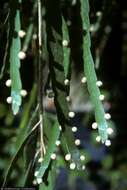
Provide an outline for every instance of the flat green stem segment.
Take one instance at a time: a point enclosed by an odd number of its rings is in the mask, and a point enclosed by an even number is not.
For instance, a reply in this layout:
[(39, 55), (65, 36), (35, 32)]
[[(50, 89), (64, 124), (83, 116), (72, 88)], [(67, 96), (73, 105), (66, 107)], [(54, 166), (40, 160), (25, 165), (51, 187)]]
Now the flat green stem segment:
[(42, 178), (45, 172), (49, 165), (51, 158), (51, 154), (55, 151), (56, 145), (55, 143), (58, 138), (59, 138), (60, 132), (58, 122), (56, 121), (54, 125), (52, 127), (52, 133), (50, 137), (48, 142), (46, 154), (45, 153), (44, 159), (42, 163), (40, 169), (39, 167), (37, 178)]
[(28, 27), (27, 31), (23, 45), (22, 51), (25, 52), (26, 52), (29, 46), (31, 38), (32, 38), (33, 30), (33, 23), (30, 23)]
[[(65, 78), (68, 78), (69, 70), (70, 56), (70, 48), (67, 46), (63, 46), (64, 58), (64, 66)], [(62, 18), (62, 25), (63, 37), (63, 41), (66, 40), (69, 44), (69, 35), (67, 25), (63, 17)]]
[[(21, 43), (20, 39), (18, 35), (18, 33), (21, 27), (20, 26), (20, 12), (18, 8), (18, 3), (20, 3), (20, 1), (15, 2), (12, 2), (11, 8), (10, 25), (11, 30), (11, 34), (12, 40), (11, 38), (10, 53), (10, 76), (12, 83), (11, 89), (12, 105), (12, 110), (14, 115), (16, 115), (18, 113), (20, 105), (21, 105), (21, 94), (20, 96), (22, 86), (21, 82), (20, 73), (19, 68), (20, 70), (20, 60), (18, 56), (19, 51), (20, 53), (21, 47)], [(13, 5), (15, 6), (13, 7), (12, 5)], [(14, 4), (15, 3), (15, 5)]]
[(66, 100), (67, 93), (65, 84), (64, 83), (65, 78), (64, 73), (64, 58), (63, 54), (62, 37), (62, 19), (60, 5), (60, 1), (56, 0), (52, 1), (48, 0), (46, 0), (47, 28), (47, 38), (48, 44), (49, 60), (50, 76), (51, 74), (52, 85), (54, 93), (54, 101), (55, 103), (58, 120), (62, 128), (62, 136), (64, 136), (64, 140), (67, 148), (71, 155), (72, 155), (73, 161), (77, 163), (77, 161), (79, 158), (79, 152), (77, 148), (74, 143), (74, 138), (70, 127), (70, 123), (68, 115), (69, 111), (68, 104)]
[(107, 123), (104, 117), (104, 109), (102, 104), (100, 100), (99, 101), (100, 91), (96, 84), (97, 80), (96, 74), (95, 71), (93, 59), (91, 53), (90, 46), (91, 46), (89, 30), (90, 23), (89, 20), (89, 4), (88, 0), (81, 0), (81, 13), (83, 25), (83, 29), (86, 34), (84, 35), (83, 40), (83, 52), (84, 66), (84, 70), (87, 80), (88, 89), (94, 108), (96, 121), (98, 125), (99, 134), (101, 138), (102, 142), (104, 142), (106, 141), (108, 137), (107, 132)]
[(39, 190), (52, 190), (53, 188), (53, 183), (54, 185), (53, 180), (54, 177), (56, 177), (52, 175), (52, 170), (50, 170), (48, 176), (48, 180), (47, 178), (48, 182), (48, 185), (47, 185), (43, 183), (39, 185)]
[(34, 0), (33, 9), (32, 8), (32, 13), (29, 26), (28, 27), (25, 38), (23, 44), (23, 46), (22, 51), (26, 52), (29, 47), (32, 37), (32, 36), (34, 29), (34, 18), (37, 12), (37, 2), (38, 1)]
[(33, 85), (31, 92), (29, 96), (29, 102), (27, 102), (27, 103), (24, 107), (24, 112), (23, 113), (21, 122), (19, 126), (20, 129), (24, 129), (26, 126), (30, 117), (30, 112), (32, 108), (32, 107), (34, 104), (36, 99), (37, 91), (37, 86), (38, 85), (34, 84)]

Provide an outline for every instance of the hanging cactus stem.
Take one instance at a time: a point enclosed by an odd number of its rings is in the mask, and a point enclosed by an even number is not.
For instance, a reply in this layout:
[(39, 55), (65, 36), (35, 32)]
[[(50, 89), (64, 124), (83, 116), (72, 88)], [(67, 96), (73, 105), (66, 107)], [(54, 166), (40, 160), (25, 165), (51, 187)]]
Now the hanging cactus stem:
[(84, 68), (84, 72), (87, 79), (87, 83), (88, 89), (92, 103), (94, 107), (96, 121), (98, 126), (99, 134), (103, 143), (107, 140), (108, 136), (107, 131), (107, 123), (105, 119), (105, 115), (103, 106), (100, 100), (101, 99), (102, 101), (102, 96), (98, 87), (96, 84), (97, 84), (97, 79), (95, 71), (94, 64), (90, 48), (91, 46), (90, 36), (89, 31), (90, 26), (89, 17), (89, 4), (88, 0), (81, 0), (81, 14), (83, 26), (83, 30), (85, 31), (85, 35), (83, 35), (83, 52)]
[[(61, 174), (61, 167), (66, 169), (69, 181), (69, 185), (74, 182), (69, 188), (75, 189), (74, 184), (78, 184), (78, 180), (81, 176), (85, 181), (91, 172), (91, 164), (94, 160), (98, 162), (108, 153), (107, 149), (110, 148), (112, 139), (116, 135), (115, 125), (111, 116), (112, 110), (112, 98), (106, 88), (109, 87), (107, 83), (107, 78), (103, 74), (107, 68), (103, 70), (103, 58), (107, 40), (111, 30), (111, 23), (106, 23), (107, 15), (107, 5), (110, 1), (104, 1), (99, 9), (95, 6), (93, 11), (93, 7), (89, 7), (90, 0), (33, 0), (29, 1), (15, 0), (11, 0), (7, 2), (2, 1), (3, 11), (0, 6), (0, 13), (1, 17), (0, 24), (0, 41), (1, 43), (0, 50), (3, 63), (0, 67), (0, 77), (3, 81), (4, 87), (1, 96), (1, 100), (4, 99), (4, 102), (0, 102), (0, 119), (2, 123), (0, 134), (2, 138), (7, 140), (6, 146), (1, 146), (1, 153), (8, 159), (12, 158), (5, 172), (3, 172), (3, 167), (8, 161), (0, 160), (0, 171), (5, 174), (4, 180), (2, 188), (11, 184), (15, 181), (15, 186), (28, 187), (37, 187), (38, 190), (51, 190), (55, 189), (54, 185)], [(106, 155), (106, 159), (104, 167), (108, 173), (108, 168), (111, 169), (110, 165), (112, 161), (110, 157)], [(95, 64), (92, 55), (92, 53), (95, 57)], [(121, 26), (127, 28), (125, 23)], [(113, 7), (114, 1), (110, 0)], [(101, 169), (103, 169), (103, 164), (101, 163)], [(123, 15), (127, 18), (127, 13)], [(94, 156), (99, 150), (99, 154)], [(0, 178), (3, 179), (2, 173)], [(64, 188), (60, 185), (60, 189)], [(91, 40), (93, 43), (91, 47)]]
[[(20, 10), (18, 10), (16, 5), (19, 3), (21, 3), (19, 0), (18, 2), (14, 2), (13, 1), (11, 9), (12, 8), (10, 19), (10, 27), (13, 27), (12, 21), (13, 23), (14, 21), (14, 28), (12, 30), (12, 34), (10, 34), (11, 39), (10, 52), (10, 70), (11, 88), (12, 106), (12, 110), (14, 115), (16, 115), (18, 113), (20, 105), (22, 100), (20, 92), (22, 88), (22, 86), (20, 74), (20, 59), (18, 55), (21, 49), (21, 43), (20, 38), (18, 34), (21, 28), (20, 23)], [(16, 38), (15, 36), (16, 34)]]

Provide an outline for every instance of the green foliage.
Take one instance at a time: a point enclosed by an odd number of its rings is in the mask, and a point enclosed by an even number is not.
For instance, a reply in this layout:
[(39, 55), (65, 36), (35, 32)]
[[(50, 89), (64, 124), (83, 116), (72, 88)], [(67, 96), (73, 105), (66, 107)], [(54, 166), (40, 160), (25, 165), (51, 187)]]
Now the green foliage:
[(10, 64), (10, 78), (12, 82), (11, 90), (12, 104), (12, 109), (15, 116), (18, 113), (20, 105), (21, 105), (21, 91), (22, 87), (20, 75), (20, 70), (19, 72), (20, 66), (20, 60), (18, 56), (21, 49), (21, 44), (20, 39), (18, 33), (19, 32), (21, 28), (20, 23), (20, 11), (17, 9), (17, 4), (21, 2), (20, 1), (16, 3), (16, 5), (11, 7), (10, 29), (12, 33), (11, 36), (12, 40), (11, 38), (10, 53), (10, 60), (9, 58)]
[(41, 166), (38, 171), (37, 178), (42, 178), (45, 172), (49, 165), (50, 161), (51, 155), (55, 150), (56, 144), (55, 145), (56, 140), (58, 140), (60, 134), (60, 130), (57, 121), (52, 128), (53, 128), (52, 130), (52, 134), (47, 145), (47, 151), (44, 157), (44, 161), (43, 159)]
[[(7, 165), (4, 174), (4, 179), (2, 183), (2, 187), (13, 186), (30, 187), (37, 186), (39, 190), (52, 190), (61, 167), (66, 168), (69, 175), (69, 184), (74, 188), (74, 180), (79, 177), (91, 183), (89, 166), (87, 167), (92, 161), (92, 150), (99, 147), (96, 141), (97, 133), (105, 145), (108, 139), (108, 134), (107, 130), (109, 127), (114, 130), (116, 128), (112, 120), (107, 124), (105, 117), (105, 111), (102, 103), (100, 99), (101, 92), (97, 84), (97, 78), (95, 70), (94, 62), (91, 51), (90, 21), (89, 4), (88, 0), (73, 1), (63, 0), (43, 0), (31, 0), (30, 2), (22, 1), (10, 0), (9, 7), (9, 15), (7, 18), (6, 39), (6, 47), (4, 47), (5, 54), (1, 70), (0, 79), (5, 80), (9, 74), (11, 81), (11, 93), (12, 103), (11, 101), (12, 113), (6, 103), (0, 103), (0, 118), (2, 121), (2, 127), (0, 134), (7, 141), (2, 154), (8, 152), (7, 156), (7, 161), (0, 160), (0, 167)], [(108, 154), (101, 163), (104, 170), (103, 175), (106, 176), (110, 170), (112, 170), (113, 158)], [(72, 100), (71, 93), (72, 88), (76, 88), (74, 98), (78, 96), (79, 100), (83, 96), (84, 98), (81, 106), (86, 105), (83, 110), (72, 105), (76, 99)], [(85, 130), (80, 132), (80, 127), (74, 125), (79, 119), (77, 112), (80, 112), (80, 117), (83, 117), (83, 126), (85, 126)], [(91, 125), (93, 118), (93, 112), (97, 124), (98, 132), (92, 132), (87, 126)], [(99, 31), (103, 18), (102, 14), (95, 24), (95, 33)], [(116, 182), (120, 177), (120, 171), (116, 175), (112, 172), (112, 181), (115, 179)], [(81, 75), (86, 77), (86, 87), (82, 83)], [(22, 86), (27, 89), (26, 94), (22, 93)], [(4, 102), (8, 93), (6, 87), (4, 96)], [(79, 44), (75, 42), (75, 36), (79, 40)], [(96, 57), (99, 61), (98, 68), (100, 65), (100, 57)], [(81, 139), (79, 138), (79, 134), (84, 137)], [(23, 31), (23, 36), (18, 35)], [(24, 11), (26, 6), (28, 13)], [(24, 32), (22, 28), (26, 28), (26, 32)], [(89, 95), (86, 93), (88, 88)], [(51, 157), (55, 154), (56, 158)], [(83, 150), (86, 145), (86, 151)], [(114, 134), (109, 137), (113, 138)], [(73, 84), (73, 76), (75, 78)], [(112, 186), (116, 186), (112, 182)], [(87, 96), (90, 96), (89, 101)]]
[(84, 70), (87, 80), (88, 88), (90, 95), (95, 111), (95, 115), (98, 126), (99, 133), (101, 137), (101, 139), (103, 143), (107, 140), (108, 136), (107, 131), (107, 123), (104, 117), (104, 109), (101, 102), (99, 98), (101, 94), (100, 93), (99, 89), (97, 86), (97, 78), (95, 73), (94, 64), (90, 49), (91, 44), (90, 40), (89, 27), (90, 29), (89, 14), (88, 16), (89, 10), (89, 5), (88, 0), (82, 0), (81, 8), (81, 12), (83, 23), (83, 27), (85, 34), (83, 38), (83, 48), (84, 66)]
[[(62, 16), (60, 12), (60, 6), (58, 3), (57, 7), (54, 2), (51, 3), (47, 1), (47, 11), (48, 19), (47, 23), (48, 27), (48, 33), (47, 33), (49, 41), (48, 40), (50, 50), (49, 51), (49, 55), (50, 59), (49, 59), (51, 78), (52, 82), (52, 86), (54, 93), (54, 103), (55, 103), (58, 120), (62, 128), (63, 133), (62, 137), (64, 142), (67, 149), (72, 155), (72, 159), (77, 162), (78, 159), (79, 161), (79, 153), (74, 143), (74, 140), (73, 135), (71, 131), (69, 117), (69, 109), (66, 98), (67, 94), (66, 89), (66, 87), (64, 83), (65, 79), (64, 70), (63, 51), (62, 42)], [(55, 13), (51, 11), (52, 7), (54, 7)], [(56, 22), (57, 19), (57, 24)]]
[(64, 59), (64, 66), (65, 78), (67, 79), (69, 74), (70, 62), (70, 48), (68, 47), (69, 45), (69, 36), (67, 24), (64, 18), (62, 16), (62, 24), (63, 38), (63, 45)]

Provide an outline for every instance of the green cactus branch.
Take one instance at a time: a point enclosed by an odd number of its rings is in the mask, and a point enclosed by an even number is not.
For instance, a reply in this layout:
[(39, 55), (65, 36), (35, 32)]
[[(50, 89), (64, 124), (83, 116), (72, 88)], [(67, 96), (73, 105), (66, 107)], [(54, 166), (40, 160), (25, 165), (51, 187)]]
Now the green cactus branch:
[(40, 168), (39, 169), (36, 177), (38, 178), (42, 178), (45, 172), (49, 165), (50, 161), (51, 155), (55, 150), (56, 146), (55, 143), (58, 138), (59, 138), (60, 132), (58, 122), (56, 121), (54, 125), (52, 127), (52, 133), (50, 139), (49, 137), (49, 141), (47, 145), (47, 149), (46, 153), (44, 157), (44, 160), (43, 160)]
[(10, 20), (10, 27), (11, 27), (10, 31), (12, 32), (11, 37), (12, 37), (11, 41), (10, 50), (10, 78), (12, 82), (11, 91), (12, 102), (12, 106), (13, 114), (16, 115), (18, 113), (20, 105), (21, 105), (21, 91), (22, 87), (20, 73), (19, 68), (20, 70), (20, 60), (18, 56), (19, 53), (21, 49), (21, 42), (18, 33), (19, 32), (21, 28), (20, 23), (20, 11), (18, 6), (19, 6), (20, 1), (15, 1), (11, 3)]
[(85, 34), (83, 38), (83, 52), (84, 66), (84, 70), (87, 80), (88, 89), (94, 108), (96, 121), (98, 125), (99, 134), (101, 138), (102, 142), (104, 142), (106, 141), (108, 137), (107, 132), (107, 123), (104, 116), (105, 114), (104, 109), (101, 102), (99, 98), (100, 96), (100, 91), (98, 87), (97, 86), (97, 79), (95, 71), (94, 64), (90, 48), (91, 44), (90, 39), (89, 29), (90, 25), (89, 18), (89, 4), (88, 0), (81, 0), (81, 13), (83, 25), (83, 29), (85, 33)]
[(70, 48), (68, 47), (69, 43), (69, 36), (67, 24), (64, 18), (62, 16), (62, 24), (63, 38), (63, 43), (62, 41), (63, 45), (64, 61), (64, 66), (65, 78), (68, 79), (69, 72), (70, 66)]
[[(60, 9), (59, 4), (57, 1), (52, 2), (46, 1), (47, 3), (47, 23), (48, 27), (47, 31), (48, 39), (49, 62), (50, 73), (51, 73), (52, 86), (54, 93), (54, 103), (55, 103), (58, 120), (62, 128), (62, 133), (64, 137), (65, 144), (67, 145), (69, 151), (72, 156), (72, 158), (76, 163), (79, 158), (79, 152), (77, 148), (74, 143), (74, 138), (70, 127), (69, 114), (69, 110), (66, 98), (67, 94), (66, 89), (66, 87), (64, 83), (65, 79), (64, 72), (63, 51), (62, 40), (62, 18)], [(51, 9), (54, 9), (54, 12), (51, 11)]]
[[(9, 26), (6, 31), (6, 42), (4, 63), (1, 69), (0, 78), (4, 79), (3, 75), (5, 70), (5, 62), (10, 64), (9, 72), (10, 78), (6, 79), (5, 86), (11, 88), (11, 97), (7, 97), (6, 101), (10, 104), (13, 112), (11, 119), (13, 120), (11, 124), (15, 126), (15, 133), (18, 139), (14, 143), (13, 156), (10, 152), (11, 161), (6, 171), (3, 187), (7, 186), (10, 182), (13, 172), (17, 171), (16, 166), (19, 164), (22, 169), (21, 179), (15, 184), (26, 186), (37, 186), (39, 190), (45, 189), (49, 190), (53, 189), (53, 185), (58, 174), (57, 171), (61, 166), (65, 167), (69, 166), (73, 178), (75, 174), (78, 176), (83, 174), (86, 164), (91, 161), (91, 153), (84, 152), (84, 142), (91, 139), (92, 143), (97, 143), (92, 139), (99, 138), (107, 147), (111, 144), (108, 138), (112, 131), (107, 124), (106, 118), (110, 118), (110, 114), (106, 116), (102, 101), (104, 97), (99, 88), (103, 83), (97, 80), (94, 63), (91, 51), (90, 23), (89, 18), (89, 0), (81, 0), (77, 1), (67, 0), (34, 0), (30, 1), (31, 8), (26, 15), (22, 11), (22, 20), (23, 26), (26, 30), (21, 29), (21, 11), (29, 8), (29, 4), (20, 0), (10, 0), (9, 7), (9, 13), (8, 22)], [(87, 124), (91, 123), (93, 116), (88, 112), (92, 110), (92, 107), (95, 114), (95, 121), (92, 125), (93, 130), (98, 128), (99, 136), (94, 131), (90, 137), (89, 130), (87, 134), (83, 134), (85, 138), (88, 134), (88, 138), (82, 140), (80, 126), (84, 125), (87, 132)], [(22, 110), (20, 108), (24, 94), (28, 94), (23, 103)], [(83, 88), (83, 83), (87, 83), (88, 93), (84, 94), (87, 90)], [(96, 24), (96, 33), (101, 29)], [(16, 122), (14, 116), (20, 111), (20, 114), (16, 118)], [(22, 67), (20, 72), (21, 61), (26, 58), (22, 63)], [(21, 87), (26, 86), (27, 91)], [(90, 104), (88, 96), (90, 96), (91, 103)], [(101, 20), (98, 21), (101, 26)], [(24, 18), (27, 14), (28, 18)], [(6, 110), (7, 105), (4, 106)], [(11, 115), (9, 111), (9, 116)]]
[(25, 52), (26, 52), (28, 48), (32, 37), (33, 31), (33, 23), (30, 23), (26, 33), (25, 39), (23, 43), (23, 46), (22, 51)]

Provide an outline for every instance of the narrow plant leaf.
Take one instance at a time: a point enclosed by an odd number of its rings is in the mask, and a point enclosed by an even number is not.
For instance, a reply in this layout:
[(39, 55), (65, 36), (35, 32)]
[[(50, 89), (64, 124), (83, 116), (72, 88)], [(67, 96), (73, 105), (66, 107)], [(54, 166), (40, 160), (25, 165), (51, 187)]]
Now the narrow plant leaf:
[(0, 81), (3, 77), (5, 72), (7, 65), (6, 67), (8, 55), (9, 41), (9, 34), (10, 28), (8, 23), (7, 36), (7, 40), (5, 50), (5, 52), (3, 60), (3, 64), (0, 71)]
[(29, 102), (24, 106), (24, 110), (21, 122), (19, 128), (24, 128), (26, 126), (30, 116), (30, 111), (32, 107), (35, 102), (37, 91), (37, 86), (38, 85), (34, 84), (33, 85), (31, 92), (29, 96)]
[(64, 66), (65, 78), (68, 78), (69, 71), (70, 65), (70, 48), (68, 47), (69, 41), (69, 35), (67, 25), (63, 17), (62, 18), (62, 25), (63, 39), (63, 46), (64, 60)]
[(101, 138), (102, 142), (104, 142), (106, 141), (108, 137), (107, 132), (107, 123), (104, 117), (104, 109), (101, 102), (99, 98), (100, 94), (100, 91), (96, 84), (97, 80), (96, 74), (95, 71), (94, 64), (90, 48), (91, 44), (89, 30), (90, 25), (89, 16), (89, 4), (88, 0), (81, 0), (81, 13), (83, 25), (83, 29), (85, 33), (84, 37), (83, 38), (83, 52), (84, 66), (84, 70), (87, 80), (88, 89), (94, 108), (96, 121), (98, 125), (99, 134)]
[(29, 185), (27, 184), (32, 182), (31, 180), (31, 176), (30, 176), (32, 171), (33, 174), (33, 171), (34, 161), (31, 157), (31, 160), (26, 170), (25, 171), (22, 182), (22, 186), (25, 187)]
[(30, 111), (32, 107), (32, 106), (34, 103), (36, 96), (37, 88), (36, 84), (34, 84), (30, 94), (30, 98), (28, 103), (27, 104), (24, 109), (26, 110), (23, 113), (22, 119), (19, 126), (19, 132), (18, 130), (19, 135), (15, 144), (16, 150), (19, 146), (19, 145), (24, 137), (31, 129), (31, 124), (35, 117), (36, 117), (37, 113), (37, 107), (36, 109), (32, 115), (31, 119), (29, 119), (30, 117)]
[[(19, 53), (21, 49), (21, 42), (18, 33), (21, 28), (20, 23), (20, 10), (18, 8), (18, 3), (22, 3), (19, 1), (15, 2), (13, 2), (11, 6), (11, 10), (10, 25), (12, 32), (11, 30), (12, 38), (10, 48), (10, 76), (12, 83), (11, 89), (12, 105), (12, 110), (14, 115), (16, 115), (18, 113), (20, 105), (21, 105), (21, 91), (22, 87), (20, 73), (19, 68), (20, 70), (20, 60), (18, 56)], [(14, 3), (16, 3), (16, 4), (13, 8)], [(12, 22), (13, 19), (13, 24)], [(12, 27), (11, 25), (12, 23)]]
[[(4, 187), (7, 183), (7, 181), (8, 181), (14, 166), (15, 166), (16, 162), (20, 155), (23, 151), (24, 147), (26, 144), (29, 138), (37, 128), (37, 127), (35, 128), (34, 126), (34, 129), (29, 130), (29, 131), (28, 133), (28, 128), (29, 128), (31, 127), (29, 126), (33, 125), (35, 119), (37, 114), (38, 109), (36, 109), (33, 113), (33, 114), (29, 122), (28, 127), (27, 129), (26, 127), (26, 130), (22, 131), (22, 135), (21, 132), (18, 137), (17, 135), (17, 141), (15, 147), (16, 145), (16, 149), (14, 155), (14, 156), (11, 161), (7, 169), (7, 170), (4, 180), (3, 185)], [(22, 137), (22, 138), (20, 137), (21, 135)]]
[(25, 52), (26, 52), (29, 46), (31, 41), (34, 28), (34, 18), (37, 12), (37, 1), (35, 0), (34, 1), (32, 12), (32, 15), (30, 19), (30, 23), (27, 30), (25, 38), (23, 44), (22, 51)]
[[(62, 38), (62, 19), (60, 5), (56, 0), (52, 2), (52, 1), (47, 0), (46, 2), (47, 6), (47, 11), (46, 9), (47, 17), (47, 33), (49, 48), (48, 46), (49, 56), (49, 65), (51, 78), (53, 91), (54, 91), (54, 102), (56, 107), (57, 117), (60, 124), (62, 128), (62, 140), (65, 145), (66, 143), (66, 147), (72, 156), (73, 161), (77, 163), (77, 159), (78, 161), (80, 156), (78, 150), (74, 143), (74, 137), (71, 130), (70, 124), (69, 113), (69, 109), (68, 104), (66, 99), (67, 93), (66, 87), (64, 83), (65, 79), (64, 72), (63, 53)], [(54, 12), (52, 12), (52, 9), (54, 9)]]
[[(24, 168), (26, 172), (24, 173), (27, 173), (27, 178), (25, 178), (30, 180), (26, 180), (25, 184), (27, 185), (25, 186), (31, 186), (32, 184), (32, 182), (34, 178), (34, 171), (35, 169), (34, 160), (36, 152), (37, 142), (38, 135), (38, 131), (36, 131), (32, 134), (31, 135), (27, 141), (24, 148), (24, 160), (25, 166)], [(29, 168), (29, 172), (28, 170)]]
[(54, 125), (53, 124), (51, 131), (52, 129), (52, 134), (49, 139), (47, 146), (46, 155), (45, 153), (44, 159), (42, 163), (40, 168), (38, 170), (37, 178), (42, 178), (45, 172), (49, 165), (51, 158), (51, 154), (55, 151), (56, 145), (55, 143), (58, 138), (59, 138), (60, 132), (58, 122), (56, 121)]
[(55, 122), (57, 118), (52, 114), (47, 112), (44, 112), (44, 134), (46, 137), (46, 139), (49, 139), (52, 133), (51, 128), (54, 123)]
[(22, 140), (22, 141), (17, 149), (15, 154), (11, 161), (11, 163), (10, 163), (5, 176), (3, 184), (3, 188), (7, 183), (7, 181), (8, 181), (12, 170), (14, 165), (15, 165), (16, 162), (19, 156), (22, 152), (26, 143), (29, 138), (37, 128), (35, 128), (35, 129), (30, 131), (30, 132), (26, 134)]
[(25, 39), (24, 39), (22, 51), (25, 52), (26, 52), (29, 46), (31, 38), (32, 38), (33, 30), (33, 23), (30, 23), (26, 33)]
[(47, 185), (43, 183), (39, 185), (39, 190), (52, 190), (53, 188), (53, 177), (55, 176), (52, 176), (52, 172), (50, 169), (48, 176), (48, 180), (47, 178), (48, 184)]

